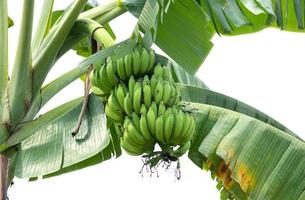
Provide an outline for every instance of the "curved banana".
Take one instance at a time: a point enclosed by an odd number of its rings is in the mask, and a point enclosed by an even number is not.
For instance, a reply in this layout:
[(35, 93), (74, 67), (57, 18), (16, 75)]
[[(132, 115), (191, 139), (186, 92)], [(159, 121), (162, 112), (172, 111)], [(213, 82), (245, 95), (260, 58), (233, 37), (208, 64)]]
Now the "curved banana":
[(132, 101), (129, 91), (125, 97), (124, 102), (124, 110), (127, 115), (130, 116), (132, 115), (133, 107)]
[(136, 83), (135, 79), (133, 75), (131, 75), (128, 82), (128, 88), (131, 98), (133, 98), (134, 90), (135, 85)]
[(145, 84), (143, 87), (143, 93), (144, 99), (144, 103), (147, 108), (149, 108), (152, 102), (152, 98), (151, 89), (150, 85)]
[(162, 99), (163, 95), (163, 83), (162, 79), (159, 78), (155, 89), (154, 95), (154, 99), (157, 105), (158, 104), (159, 104)]
[(106, 71), (106, 67), (104, 66), (102, 66), (99, 72), (100, 82), (100, 86), (101, 84), (103, 88), (103, 86), (106, 88), (108, 88), (108, 92), (110, 92), (112, 90), (112, 86), (109, 81)]
[(141, 106), (141, 96), (142, 90), (141, 85), (140, 87), (136, 87), (134, 92), (133, 105), (134, 109), (137, 114), (140, 114)]
[(156, 139), (163, 144), (165, 143), (165, 139), (163, 133), (164, 125), (163, 121), (163, 117), (162, 115), (158, 117), (155, 123)]
[(119, 58), (117, 61), (117, 72), (121, 80), (126, 80), (127, 76), (126, 75), (125, 69), (124, 62), (123, 58)]
[(130, 137), (134, 138), (134, 139), (137, 143), (142, 144), (142, 145), (146, 143), (144, 138), (141, 133), (137, 130), (133, 123), (129, 123), (127, 127), (127, 130)]
[(155, 63), (155, 52), (152, 50), (150, 50), (149, 55), (149, 63), (147, 72), (153, 71), (152, 70)]
[(124, 57), (124, 62), (125, 70), (127, 78), (131, 76), (133, 72), (132, 71), (132, 54), (129, 54)]
[(157, 79), (155, 75), (152, 75), (150, 80), (151, 94), (154, 94), (155, 93), (155, 89), (157, 84)]
[(133, 51), (132, 56), (133, 69), (133, 73), (136, 77), (140, 72), (141, 64), (141, 60), (139, 50), (137, 49)]
[(163, 85), (164, 89), (163, 87), (163, 97), (162, 99), (165, 105), (169, 105), (170, 96), (172, 91), (171, 92), (172, 88), (169, 82), (167, 81), (165, 81)]
[(143, 105), (142, 103), (140, 113), (143, 114), (147, 115), (145, 114), (147, 114), (147, 109), (144, 103)]
[(132, 121), (138, 132), (141, 132), (140, 125), (140, 120), (139, 116), (135, 113), (132, 113)]
[(123, 116), (111, 109), (108, 105), (108, 102), (105, 107), (105, 112), (108, 118), (109, 117), (113, 122), (117, 123), (121, 123), (123, 120)]
[(110, 63), (107, 63), (106, 68), (106, 72), (109, 82), (112, 86), (113, 87), (118, 84), (118, 80), (114, 71), (113, 68), (112, 62), (108, 62)]
[(171, 114), (166, 118), (163, 133), (164, 131), (164, 138), (167, 143), (169, 143), (171, 138), (174, 124), (174, 116), (175, 115)]
[(149, 59), (149, 54), (145, 48), (142, 48), (141, 57), (141, 66), (140, 73), (143, 74), (147, 73), (149, 65), (150, 57)]
[(149, 131), (149, 129), (147, 121), (147, 116), (144, 114), (142, 114), (140, 120), (140, 129), (144, 138), (148, 141), (154, 140), (153, 139)]
[(163, 115), (166, 110), (166, 108), (162, 100), (159, 104), (158, 111), (158, 116), (159, 116)]
[(161, 77), (162, 79), (163, 75), (163, 68), (160, 63), (158, 63), (154, 70), (154, 74), (158, 77)]
[(177, 143), (176, 142), (180, 136), (180, 134), (182, 130), (184, 124), (183, 119), (184, 121), (184, 113), (181, 111), (179, 111), (178, 114), (174, 115), (175, 117), (174, 123), (174, 127), (173, 129), (171, 141), (173, 141), (173, 143)]
[(119, 84), (116, 89), (116, 96), (120, 105), (123, 110), (124, 110), (124, 105), (125, 93), (123, 88), (121, 84)]
[(149, 130), (153, 137), (154, 136), (156, 139), (155, 129), (156, 115), (152, 108), (153, 107), (150, 107), (147, 113), (147, 122)]

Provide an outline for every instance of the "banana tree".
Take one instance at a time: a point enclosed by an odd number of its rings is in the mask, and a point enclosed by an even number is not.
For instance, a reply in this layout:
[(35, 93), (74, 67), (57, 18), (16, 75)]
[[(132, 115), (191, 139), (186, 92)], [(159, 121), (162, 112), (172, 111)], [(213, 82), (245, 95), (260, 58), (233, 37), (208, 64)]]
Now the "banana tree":
[[(305, 142), (286, 127), (270, 117), (254, 108), (237, 100), (209, 89), (200, 79), (194, 75), (212, 48), (211, 38), (216, 34), (235, 35), (255, 32), (270, 27), (276, 27), (288, 31), (303, 32), (305, 28), (305, 1), (265, 0), (126, 0), (111, 0), (106, 4), (94, 6), (85, 0), (74, 0), (66, 10), (53, 11), (54, 0), (45, 0), (43, 6), (36, 32), (32, 34), (34, 7), (34, 0), (24, 0), (18, 46), (11, 74), (8, 74), (8, 29), (14, 22), (7, 16), (7, 0), (1, 0), (0, 5), (0, 98), (0, 145), (0, 183), (1, 199), (5, 199), (7, 190), (14, 177), (25, 178), (34, 180), (38, 177), (48, 178), (91, 166), (121, 155), (121, 148), (131, 155), (142, 156), (145, 165), (151, 172), (162, 162), (166, 164), (177, 162), (177, 178), (179, 178), (179, 157), (187, 152), (190, 159), (200, 168), (211, 171), (212, 177), (217, 180), (222, 199), (304, 199), (305, 178), (304, 165)], [(84, 82), (84, 96), (63, 104), (39, 116), (41, 108), (60, 91), (75, 80), (81, 78)], [(125, 41), (115, 44), (115, 35), (108, 22), (128, 11), (139, 19), (132, 35), (127, 35)], [(74, 50), (84, 58), (80, 64), (49, 83), (45, 83), (46, 77), (59, 58), (70, 50)], [(155, 43), (166, 55), (157, 55), (151, 47)]]

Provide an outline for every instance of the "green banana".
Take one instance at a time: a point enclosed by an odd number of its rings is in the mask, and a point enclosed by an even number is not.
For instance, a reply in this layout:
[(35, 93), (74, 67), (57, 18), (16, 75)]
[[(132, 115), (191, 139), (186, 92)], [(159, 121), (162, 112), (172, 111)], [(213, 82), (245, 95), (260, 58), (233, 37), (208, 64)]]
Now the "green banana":
[(128, 89), (130, 93), (131, 98), (133, 98), (134, 90), (135, 85), (136, 83), (135, 79), (133, 75), (131, 75), (128, 82)]
[(142, 114), (140, 120), (140, 129), (144, 138), (148, 141), (154, 140), (153, 139), (149, 131), (149, 129), (147, 121), (147, 116), (144, 114)]
[(172, 88), (168, 81), (165, 81), (163, 85), (163, 98), (162, 98), (165, 105), (169, 105), (169, 102)]
[(143, 74), (147, 73), (149, 65), (149, 54), (144, 47), (143, 49), (142, 47), (141, 58), (141, 67), (140, 71), (142, 75)]
[(108, 99), (107, 103), (110, 108), (117, 113), (122, 114), (124, 113), (122, 112), (123, 110), (119, 102), (114, 94), (113, 90), (111, 93), (111, 94)]
[(163, 75), (162, 75), (164, 80), (167, 80), (171, 82), (173, 81), (173, 79), (168, 67), (163, 67)]
[(119, 58), (117, 61), (117, 72), (121, 80), (126, 80), (127, 76), (126, 75), (125, 69), (124, 62), (123, 58)]
[(162, 79), (163, 73), (163, 68), (160, 63), (158, 63), (154, 70), (154, 73), (157, 77), (161, 77)]
[(137, 129), (134, 125), (133, 123), (129, 123), (127, 127), (127, 130), (130, 137), (134, 139), (137, 143), (142, 144), (142, 145), (146, 143), (144, 137), (142, 135)]
[(153, 101), (150, 107), (154, 112), (154, 113), (157, 118), (158, 112), (158, 108), (156, 104), (157, 103)]
[(141, 86), (139, 87), (135, 87), (133, 102), (133, 106), (136, 113), (139, 114), (140, 114), (141, 106), (141, 96), (142, 90)]
[(133, 123), (139, 133), (141, 131), (140, 126), (140, 119), (136, 113), (132, 113), (132, 119)]
[(149, 55), (149, 63), (147, 72), (153, 71), (152, 70), (155, 63), (155, 52), (152, 50), (150, 50)]
[(165, 143), (165, 139), (163, 133), (164, 125), (163, 121), (163, 117), (162, 115), (158, 117), (155, 123), (155, 127), (156, 125), (155, 129), (156, 139), (163, 144)]
[(136, 155), (135, 156), (143, 154), (145, 150), (144, 149), (142, 145), (137, 143), (133, 141), (132, 135), (127, 131), (125, 131), (123, 135), (123, 137), (121, 143), (122, 146), (126, 152), (132, 155)]
[(179, 144), (181, 144), (185, 143), (185, 138), (186, 138), (190, 128), (192, 125), (192, 121), (191, 123), (192, 118), (189, 116), (190, 115), (185, 113), (184, 115), (183, 126), (182, 130), (178, 139)]
[(176, 141), (177, 141), (179, 137), (183, 127), (184, 121), (183, 123), (184, 118), (184, 114), (181, 110), (177, 113), (179, 114), (173, 115), (175, 116), (174, 125), (171, 141), (175, 142)]
[(155, 89), (157, 84), (157, 79), (155, 75), (152, 75), (150, 80), (151, 94), (154, 94), (155, 93)]
[(169, 143), (172, 135), (172, 132), (174, 124), (174, 116), (175, 115), (171, 114), (166, 118), (164, 128), (163, 132), (164, 130), (164, 138), (167, 143)]
[(136, 77), (140, 72), (141, 64), (141, 60), (139, 50), (137, 49), (133, 51), (132, 56), (133, 60), (132, 58), (133, 68), (133, 73)]
[(156, 136), (155, 133), (155, 129), (156, 115), (152, 108), (153, 107), (150, 107), (147, 113), (147, 122), (149, 130), (152, 135), (153, 136), (155, 137)]
[(129, 91), (125, 97), (124, 102), (124, 109), (125, 113), (129, 116), (131, 116), (133, 111), (133, 106), (131, 97)]
[(113, 88), (115, 86), (118, 84), (118, 80), (113, 69), (113, 67), (112, 62), (108, 62), (110, 63), (107, 63), (106, 68), (106, 72), (109, 82)]
[(145, 114), (147, 114), (147, 109), (144, 103), (143, 105), (142, 103), (140, 113), (143, 114), (147, 115)]
[(155, 89), (154, 95), (154, 99), (157, 105), (158, 104), (159, 104), (162, 99), (163, 95), (163, 82), (161, 78), (159, 78)]
[(107, 89), (108, 87), (109, 93), (112, 89), (112, 86), (109, 81), (106, 71), (106, 67), (104, 66), (102, 66), (99, 72), (99, 77), (101, 82), (100, 84), (106, 87)]
[(129, 77), (131, 76), (133, 72), (132, 71), (132, 54), (129, 54), (125, 56), (124, 59), (124, 64), (125, 68), (126, 76)]
[(123, 116), (111, 109), (110, 108), (108, 105), (108, 102), (105, 107), (105, 112), (107, 116), (108, 117), (113, 121), (116, 123), (121, 123), (123, 120)]
[(162, 100), (159, 104), (158, 111), (158, 116), (159, 116), (163, 115), (166, 110), (166, 108)]
[(112, 88), (108, 86), (109, 85), (103, 83), (101, 79), (98, 71), (96, 71), (94, 72), (94, 76), (95, 82), (97, 87), (101, 89), (104, 93), (108, 93), (107, 94), (111, 92)]
[(147, 108), (149, 108), (152, 102), (151, 103), (152, 99), (151, 89), (150, 85), (145, 84), (143, 87), (143, 93), (144, 99), (144, 103)]
[(125, 93), (123, 88), (121, 84), (119, 84), (116, 89), (116, 96), (120, 105), (123, 110), (124, 110), (124, 105)]

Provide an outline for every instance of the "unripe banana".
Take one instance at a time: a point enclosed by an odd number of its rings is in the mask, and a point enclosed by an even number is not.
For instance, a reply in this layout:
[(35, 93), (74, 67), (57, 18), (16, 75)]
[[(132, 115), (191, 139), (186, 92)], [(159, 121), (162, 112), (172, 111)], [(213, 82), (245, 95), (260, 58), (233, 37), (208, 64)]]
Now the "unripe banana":
[(90, 78), (90, 82), (92, 86), (98, 87), (96, 83), (96, 81), (94, 73), (95, 72), (93, 69), (90, 73), (89, 80)]
[(123, 120), (123, 116), (118, 113), (117, 113), (108, 106), (108, 102), (105, 107), (105, 112), (108, 118), (109, 117), (113, 122), (117, 123), (121, 123)]
[(177, 115), (178, 111), (176, 106), (172, 106), (170, 107), (173, 114), (176, 115)]
[(125, 97), (124, 102), (124, 110), (127, 115), (130, 116), (132, 115), (133, 107), (132, 101), (129, 91)]
[(113, 88), (115, 86), (118, 84), (118, 80), (113, 69), (113, 67), (112, 62), (108, 62), (110, 63), (107, 63), (106, 68), (106, 72), (109, 82)]
[(147, 73), (149, 65), (149, 55), (145, 48), (142, 48), (141, 57), (141, 71), (140, 69), (141, 74), (143, 74)]
[(166, 108), (162, 100), (159, 104), (158, 111), (158, 116), (159, 116), (163, 115), (166, 110)]
[(163, 115), (164, 122), (171, 114), (172, 114), (171, 109), (169, 106), (165, 111)]
[(159, 104), (162, 99), (163, 95), (163, 82), (161, 78), (159, 78), (156, 86), (154, 95), (154, 99), (157, 105), (158, 104)]
[(132, 54), (129, 54), (125, 56), (124, 59), (124, 64), (125, 68), (126, 76), (129, 77), (132, 75), (132, 67), (133, 69), (132, 64)]
[(150, 85), (145, 84), (143, 87), (143, 91), (144, 101), (145, 106), (148, 108), (150, 107), (152, 99), (151, 89)]
[(163, 79), (166, 80), (170, 81), (171, 83), (173, 80), (173, 79), (168, 67), (163, 67)]
[(136, 113), (139, 114), (140, 114), (141, 106), (141, 100), (142, 90), (141, 86), (139, 87), (135, 87), (133, 102), (133, 106)]
[(165, 139), (163, 133), (164, 125), (163, 121), (163, 117), (162, 115), (158, 117), (155, 123), (156, 139), (163, 144), (165, 143)]
[(123, 88), (121, 84), (120, 83), (116, 89), (116, 96), (120, 105), (123, 110), (124, 110), (124, 105), (125, 93)]
[(145, 145), (145, 140), (141, 133), (139, 133), (139, 132), (136, 128), (133, 123), (129, 123), (127, 127), (127, 130), (130, 137), (134, 138), (134, 140), (138, 143), (143, 145), (144, 143)]
[(170, 96), (172, 91), (170, 90), (172, 90), (172, 86), (170, 85), (168, 81), (165, 81), (163, 85), (164, 86), (163, 91), (163, 101), (165, 105), (169, 105)]
[(186, 142), (190, 140), (192, 138), (195, 131), (195, 126), (196, 124), (194, 119), (190, 114), (189, 117), (191, 118), (190, 122), (191, 120), (191, 124), (188, 130), (187, 129), (187, 133), (184, 137), (184, 138), (181, 139), (185, 142)]
[(133, 75), (131, 75), (129, 79), (128, 86), (129, 91), (131, 98), (133, 98), (134, 90), (135, 85), (136, 83), (135, 79)]
[(128, 154), (135, 155), (135, 156), (140, 155), (144, 153), (144, 149), (143, 145), (137, 143), (133, 141), (132, 135), (127, 131), (125, 131), (122, 139), (121, 144), (124, 149)]
[(154, 94), (155, 93), (155, 89), (157, 84), (157, 79), (155, 75), (153, 74), (150, 80), (151, 94)]
[(129, 117), (125, 117), (123, 124), (123, 129), (126, 130), (127, 130), (129, 123), (132, 123), (131, 119)]
[(147, 75), (145, 75), (142, 82), (143, 85), (149, 85), (150, 83), (149, 76)]
[(149, 131), (148, 123), (147, 120), (147, 116), (144, 114), (142, 114), (140, 120), (140, 127), (143, 137), (148, 141), (154, 140), (153, 139)]
[(154, 70), (154, 75), (155, 73), (156, 77), (161, 77), (162, 79), (163, 73), (163, 68), (160, 63), (158, 63)]
[(144, 103), (143, 105), (142, 103), (140, 113), (143, 114), (147, 115), (145, 114), (147, 114), (147, 109)]
[(137, 49), (133, 51), (132, 56), (133, 60), (132, 58), (133, 68), (133, 73), (134, 75), (138, 75), (140, 72), (141, 65), (141, 61), (140, 54), (138, 49)]
[(184, 114), (181, 110), (177, 113), (179, 114), (173, 115), (175, 116), (174, 125), (171, 141), (175, 142), (176, 141), (177, 141), (180, 136), (180, 134), (182, 130), (184, 124), (183, 119), (184, 121)]
[(95, 84), (96, 82), (97, 87), (101, 89), (104, 93), (108, 93), (107, 94), (111, 92), (112, 88), (108, 86), (109, 85), (103, 83), (100, 76), (98, 71), (95, 71), (94, 74)]
[(140, 125), (140, 120), (139, 116), (135, 113), (132, 113), (132, 121), (138, 132), (141, 132)]
[(189, 129), (192, 125), (192, 119), (189, 114), (185, 113), (184, 115), (183, 126), (182, 130), (178, 139), (179, 144), (181, 144), (185, 143), (185, 139), (187, 136)]
[(170, 114), (169, 117), (166, 118), (164, 128), (164, 137), (166, 142), (169, 143), (171, 138), (174, 124), (174, 115), (172, 114)]
[(148, 72), (152, 71), (155, 61), (155, 52), (152, 50), (150, 50), (149, 55), (149, 63), (147, 72)]
[(155, 130), (156, 115), (152, 108), (153, 107), (150, 107), (147, 113), (147, 122), (149, 130), (152, 135), (152, 136), (156, 137)]
[(119, 125), (115, 124), (114, 125), (114, 126), (116, 133), (118, 136), (118, 137), (122, 137), (123, 135), (122, 129), (121, 129)]
[(103, 88), (103, 86), (108, 89), (108, 93), (112, 90), (112, 86), (109, 81), (106, 71), (106, 67), (104, 66), (102, 66), (99, 72), (99, 75), (101, 83), (100, 83)]
[(126, 80), (127, 76), (126, 75), (124, 63), (123, 58), (119, 58), (117, 61), (117, 71), (119, 76), (121, 80)]
[(152, 109), (156, 117), (157, 117), (158, 113), (158, 108), (155, 102), (153, 101), (150, 108)]
[(115, 112), (121, 115), (124, 113), (122, 112), (123, 110), (120, 104), (119, 103), (118, 99), (116, 98), (116, 94), (115, 96), (113, 91), (112, 90), (111, 94), (108, 99), (107, 104), (110, 108), (111, 109)]

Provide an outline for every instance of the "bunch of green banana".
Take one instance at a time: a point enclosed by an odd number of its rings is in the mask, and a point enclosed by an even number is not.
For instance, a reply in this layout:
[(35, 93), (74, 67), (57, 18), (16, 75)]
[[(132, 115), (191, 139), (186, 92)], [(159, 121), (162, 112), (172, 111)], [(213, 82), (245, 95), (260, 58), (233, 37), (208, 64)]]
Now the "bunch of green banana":
[(118, 58), (114, 56), (109, 57), (104, 64), (96, 66), (89, 77), (93, 86), (94, 86), (92, 91), (97, 93), (101, 96), (104, 96), (106, 100), (105, 111), (107, 119), (114, 123), (116, 131), (121, 136), (121, 144), (125, 151), (131, 155), (152, 154), (156, 143), (160, 146), (163, 151), (172, 156), (177, 158), (184, 154), (190, 147), (190, 142), (195, 130), (195, 121), (191, 114), (185, 110), (180, 102), (181, 100), (179, 91), (175, 84), (169, 68), (160, 64), (155, 62), (155, 54), (153, 50), (148, 51), (144, 48), (137, 48), (125, 56)]
[(152, 72), (155, 62), (155, 54), (153, 50), (148, 51), (144, 48), (136, 48), (135, 50), (123, 57), (117, 58), (113, 57), (109, 57), (104, 65), (98, 68), (94, 69), (91, 75), (91, 82), (94, 86), (99, 88), (105, 94), (109, 94), (111, 91), (119, 82), (128, 80), (132, 76), (139, 77), (143, 75), (148, 74)]

